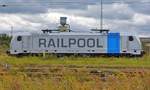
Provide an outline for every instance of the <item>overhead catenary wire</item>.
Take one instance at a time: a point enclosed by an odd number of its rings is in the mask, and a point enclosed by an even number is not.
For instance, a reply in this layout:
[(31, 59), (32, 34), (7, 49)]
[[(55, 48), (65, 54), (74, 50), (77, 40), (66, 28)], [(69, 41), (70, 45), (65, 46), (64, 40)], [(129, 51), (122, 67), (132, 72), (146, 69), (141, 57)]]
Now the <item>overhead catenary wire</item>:
[(21, 5), (26, 6), (36, 6), (47, 5), (45, 6), (52, 5), (82, 5), (86, 4), (84, 5), (90, 4), (94, 4), (96, 3), (88, 2), (4, 2), (6, 3), (2, 2), (4, 3), (0, 3), (1, 6), (23, 6)]
[[(12, 1), (14, 2), (10, 1), (5, 1), (5, 3), (96, 3), (96, 0), (95, 2), (91, 1)], [(103, 1), (103, 3), (123, 3), (121, 2), (128, 3), (150, 3), (150, 1), (124, 1), (126, 0), (122, 1), (105, 1), (107, 0)], [(0, 3), (1, 3), (1, 2), (0, 1)], [(4, 2), (3, 1), (3, 3), (4, 3)]]
[[(9, 6), (39, 6), (43, 5), (47, 6), (54, 5), (93, 5), (98, 3), (96, 2), (89, 2), (83, 1), (79, 2), (75, 1), (74, 2), (70, 1), (65, 1), (63, 2), (59, 1), (61, 2), (55, 1), (30, 1), (16, 2), (9, 2), (5, 1), (7, 2), (0, 2), (0, 6), (4, 6), (2, 7)], [(103, 4), (112, 4), (117, 3), (132, 4), (150, 4), (150, 1), (139, 1), (141, 2), (137, 1), (139, 2), (131, 1), (103, 1)]]

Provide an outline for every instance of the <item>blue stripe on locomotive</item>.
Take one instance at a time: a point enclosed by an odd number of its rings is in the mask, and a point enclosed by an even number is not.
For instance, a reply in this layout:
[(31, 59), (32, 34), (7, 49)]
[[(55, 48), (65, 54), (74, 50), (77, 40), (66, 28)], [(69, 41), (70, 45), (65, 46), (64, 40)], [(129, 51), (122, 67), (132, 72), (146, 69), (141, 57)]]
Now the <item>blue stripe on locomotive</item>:
[(110, 54), (120, 54), (120, 33), (108, 33), (107, 46), (107, 53)]

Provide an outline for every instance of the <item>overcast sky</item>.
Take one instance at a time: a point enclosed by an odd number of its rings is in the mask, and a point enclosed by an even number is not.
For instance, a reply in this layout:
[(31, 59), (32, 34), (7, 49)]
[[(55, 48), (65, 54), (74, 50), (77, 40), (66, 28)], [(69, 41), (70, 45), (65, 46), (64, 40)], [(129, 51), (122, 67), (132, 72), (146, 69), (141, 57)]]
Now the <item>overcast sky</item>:
[[(12, 26), (13, 26), (13, 30), (19, 32), (32, 32), (39, 31), (42, 29), (47, 29), (45, 28), (54, 29), (59, 25), (59, 18), (63, 16), (68, 17), (68, 24), (70, 24), (73, 31), (88, 31), (93, 28), (100, 28), (100, 0), (1, 0), (0, 3), (2, 5), (6, 5), (6, 7), (1, 6), (0, 11), (0, 32), (9, 32)], [(104, 19), (104, 21), (103, 25), (105, 29), (109, 29), (113, 32), (130, 33), (141, 35), (150, 35), (150, 0), (103, 0), (104, 16), (103, 21)]]

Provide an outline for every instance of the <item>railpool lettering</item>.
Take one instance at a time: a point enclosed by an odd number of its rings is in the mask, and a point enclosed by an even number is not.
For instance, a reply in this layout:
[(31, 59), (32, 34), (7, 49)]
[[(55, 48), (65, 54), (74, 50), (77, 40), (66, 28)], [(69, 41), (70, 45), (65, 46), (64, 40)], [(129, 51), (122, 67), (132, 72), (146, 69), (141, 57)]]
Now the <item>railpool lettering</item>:
[(81, 48), (86, 47), (85, 43), (86, 45), (86, 43), (85, 39), (78, 39), (78, 41), (77, 46)]
[(76, 47), (83, 48), (87, 47), (92, 48), (96, 47), (97, 48), (103, 48), (103, 46), (98, 38), (96, 39), (90, 38), (86, 39), (82, 38), (74, 39), (76, 38), (70, 38), (67, 40), (63, 39), (65, 38), (60, 38), (54, 39), (52, 38), (48, 39), (44, 38), (40, 38), (39, 41), (39, 48), (69, 48)]
[(53, 39), (50, 39), (48, 45), (50, 47), (56, 47), (55, 43)]
[(39, 47), (43, 47), (41, 46), (46, 47), (46, 39), (39, 39)]
[(69, 48), (70, 48), (74, 45), (76, 44), (76, 39), (70, 38), (69, 41)]
[(88, 44), (87, 42), (87, 46), (91, 48), (94, 47), (95, 47), (95, 40), (91, 38), (87, 40)]

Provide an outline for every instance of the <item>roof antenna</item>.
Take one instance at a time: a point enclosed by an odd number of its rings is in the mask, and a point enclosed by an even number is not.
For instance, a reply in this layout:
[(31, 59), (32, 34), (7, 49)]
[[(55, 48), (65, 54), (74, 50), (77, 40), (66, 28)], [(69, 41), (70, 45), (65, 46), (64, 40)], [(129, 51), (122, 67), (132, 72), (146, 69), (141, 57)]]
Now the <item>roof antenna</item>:
[(103, 30), (103, 1), (101, 0), (100, 2), (101, 8), (100, 21), (100, 29)]
[(100, 25), (100, 29), (90, 29), (93, 31), (99, 31), (100, 33), (107, 34), (109, 33), (109, 30), (108, 29), (104, 29), (103, 26), (103, 1), (101, 0), (100, 1), (101, 8), (99, 9), (101, 9), (100, 14), (100, 23), (99, 21)]

